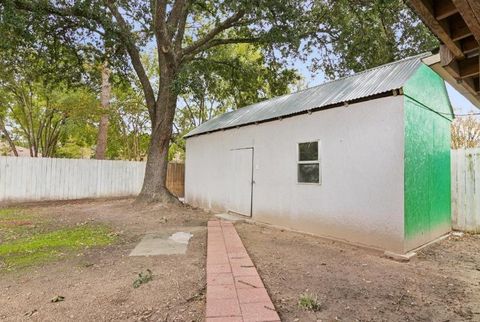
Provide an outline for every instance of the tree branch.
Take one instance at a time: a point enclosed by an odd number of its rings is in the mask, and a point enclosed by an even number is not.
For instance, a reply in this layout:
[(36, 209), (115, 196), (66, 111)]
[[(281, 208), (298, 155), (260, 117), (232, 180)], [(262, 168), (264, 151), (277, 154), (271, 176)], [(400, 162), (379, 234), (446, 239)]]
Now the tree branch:
[(106, 0), (106, 4), (109, 9), (116, 20), (121, 30), (120, 36), (124, 42), (124, 44), (131, 59), (132, 64), (142, 86), (143, 92), (144, 92), (148, 110), (151, 117), (154, 119), (155, 113), (155, 95), (151, 84), (147, 74), (143, 65), (141, 61), (140, 53), (133, 40), (133, 35), (131, 31), (130, 27), (123, 17), (119, 12), (117, 7), (114, 5), (113, 0)]
[(212, 40), (206, 44), (201, 48), (199, 48), (193, 51), (189, 54), (183, 56), (182, 62), (186, 62), (192, 60), (195, 56), (197, 54), (200, 52), (216, 46), (229, 44), (250, 43), (258, 43), (262, 41), (262, 39), (260, 38), (240, 38), (222, 39), (218, 39), (218, 38)]
[(195, 120), (195, 116), (192, 110), (185, 97), (182, 97), (184, 101), (185, 105), (188, 110), (189, 116), (192, 123), (195, 127), (198, 126), (196, 121)]
[(232, 27), (237, 22), (245, 15), (245, 10), (241, 10), (236, 13), (217, 25), (212, 29), (202, 38), (198, 40), (191, 45), (187, 47), (183, 50), (183, 55), (189, 55), (195, 52), (196, 53), (212, 46), (207, 45), (211, 41), (219, 34), (224, 31)]
[(177, 31), (173, 41), (174, 41), (174, 45), (175, 51), (178, 57), (181, 53), (181, 48), (184, 36), (186, 25), (186, 23), (188, 16), (190, 4), (190, 0), (186, 0), (182, 9), (181, 15), (179, 19), (178, 24)]
[[(96, 11), (91, 10), (87, 10), (74, 5), (70, 7), (59, 8), (52, 5), (47, 1), (29, 1), (15, 0), (13, 3), (18, 10), (23, 10), (29, 12), (35, 12), (39, 11), (51, 15), (64, 18), (70, 18), (74, 17), (83, 19), (87, 21), (92, 21), (101, 26), (105, 29), (110, 29), (106, 26), (111, 22), (107, 17), (103, 16)], [(86, 24), (81, 26), (83, 27), (102, 36), (105, 34), (93, 26)], [(67, 21), (72, 25), (77, 24), (71, 20)]]
[(15, 156), (18, 157), (18, 152), (15, 144), (11, 138), (1, 117), (0, 118), (0, 130), (3, 132), (8, 144), (9, 144), (10, 148)]
[(153, 19), (154, 23), (154, 28), (157, 40), (157, 44), (159, 44), (162, 46), (167, 46), (169, 42), (170, 37), (167, 26), (166, 21), (166, 12), (167, 0), (157, 0), (156, 2)]
[[(167, 63), (168, 65), (177, 66), (177, 56), (172, 47), (172, 40), (175, 30), (171, 30), (167, 24), (167, 0), (156, 0), (155, 7), (153, 11), (154, 13), (153, 22), (154, 20), (154, 30), (157, 47), (158, 56), (159, 60), (159, 68), (161, 73), (163, 68), (160, 67), (162, 64)], [(166, 61), (162, 60), (166, 58)]]
[(171, 34), (172, 39), (178, 25), (186, 4), (186, 0), (176, 0), (171, 11), (170, 12), (167, 19), (167, 26)]

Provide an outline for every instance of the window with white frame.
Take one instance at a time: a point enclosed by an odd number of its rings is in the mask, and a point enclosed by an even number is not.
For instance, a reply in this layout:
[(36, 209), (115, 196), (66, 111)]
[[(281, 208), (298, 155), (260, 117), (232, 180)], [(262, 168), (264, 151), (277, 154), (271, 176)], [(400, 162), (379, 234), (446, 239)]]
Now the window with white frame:
[(319, 141), (312, 141), (310, 142), (304, 142), (298, 144), (298, 153), (297, 176), (297, 183), (313, 183), (320, 184), (320, 174)]

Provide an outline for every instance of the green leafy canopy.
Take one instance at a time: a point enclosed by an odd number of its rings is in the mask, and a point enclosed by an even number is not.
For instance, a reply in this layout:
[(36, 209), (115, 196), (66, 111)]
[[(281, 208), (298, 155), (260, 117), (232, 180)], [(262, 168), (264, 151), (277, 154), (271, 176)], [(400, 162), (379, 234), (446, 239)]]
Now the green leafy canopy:
[[(225, 109), (239, 108), (254, 102), (287, 92), (298, 79), (294, 71), (286, 67), (292, 59), (305, 59), (313, 56), (312, 70), (322, 70), (330, 79), (429, 49), (437, 42), (401, 0), (220, 0), (141, 0), (137, 1), (119, 0), (0, 0), (0, 31), (7, 36), (1, 45), (11, 59), (17, 53), (32, 53), (45, 63), (38, 68), (44, 73), (50, 73), (50, 79), (62, 79), (66, 83), (89, 83), (88, 67), (107, 61), (118, 75), (134, 71), (136, 78), (131, 87), (141, 91), (150, 122), (150, 141), (148, 146), (146, 173), (142, 194), (154, 198), (167, 195), (165, 185), (168, 151), (171, 141), (180, 148), (183, 144), (177, 139), (189, 128)], [(148, 65), (143, 58), (143, 54), (153, 49), (156, 55)], [(122, 117), (115, 121), (119, 128), (126, 128), (121, 123), (126, 119)], [(210, 104), (210, 114), (206, 108)], [(119, 155), (125, 153), (117, 149)]]

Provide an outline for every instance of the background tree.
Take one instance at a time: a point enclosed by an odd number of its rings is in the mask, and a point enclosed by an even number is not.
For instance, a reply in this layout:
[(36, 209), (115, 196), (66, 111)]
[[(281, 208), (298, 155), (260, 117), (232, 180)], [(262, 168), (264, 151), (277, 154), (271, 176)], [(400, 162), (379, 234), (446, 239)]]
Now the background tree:
[[(65, 0), (45, 1), (0, 0), (1, 25), (11, 33), (26, 34), (22, 41), (38, 44), (54, 50), (55, 42), (65, 44), (65, 48), (74, 48), (77, 55), (83, 57), (101, 54), (84, 48), (113, 48), (112, 66), (131, 66), (137, 75), (144, 97), (151, 125), (151, 129), (145, 179), (139, 199), (149, 201), (173, 201), (172, 197), (165, 186), (168, 151), (179, 96), (187, 85), (192, 71), (200, 71), (199, 62), (205, 66), (213, 66), (211, 52), (222, 46), (231, 46), (235, 44), (255, 44), (274, 69), (278, 66), (285, 66), (286, 57), (303, 57), (314, 49), (325, 57), (332, 58), (324, 64), (327, 75), (339, 75), (395, 59), (395, 55), (373, 55), (374, 59), (367, 58), (381, 46), (374, 47), (376, 42), (388, 41), (386, 48), (393, 47), (393, 37), (398, 48), (403, 44), (396, 37), (411, 34), (420, 26), (413, 17), (406, 28), (397, 27), (395, 23), (382, 18), (393, 16), (392, 21), (400, 17), (387, 9), (402, 5), (401, 1), (374, 1), (379, 7), (372, 7), (369, 1), (355, 1), (363, 10), (377, 19), (366, 19), (355, 17), (362, 12), (348, 6), (349, 1), (314, 1), (288, 0), (242, 1), (176, 0), (139, 1), (113, 0), (69, 1)], [(150, 78), (140, 54), (146, 47), (154, 45), (156, 51), (157, 63), (154, 76)], [(262, 95), (246, 96), (241, 93), (234, 98), (248, 102), (251, 98), (262, 99)], [(352, 21), (363, 23), (361, 33), (355, 32)], [(382, 27), (385, 37), (378, 39), (378, 26)], [(209, 69), (204, 69), (203, 80), (207, 79)], [(361, 49), (358, 55), (351, 55), (357, 48)], [(368, 64), (359, 64), (364, 58), (368, 60)], [(403, 7), (399, 7), (406, 14), (410, 13)], [(363, 44), (359, 36), (365, 36)], [(420, 49), (412, 47), (412, 52)], [(240, 100), (237, 106), (244, 105)]]
[[(12, 55), (0, 53), (0, 67), (2, 71), (0, 75), (0, 100), (2, 104), (2, 117), (11, 119), (11, 132), (21, 138), (30, 151), (32, 157), (42, 156), (50, 157), (55, 155), (59, 140), (66, 127), (67, 123), (76, 122), (92, 111), (96, 110), (96, 99), (87, 88), (72, 88), (66, 85), (65, 80), (58, 79), (54, 81), (42, 71), (45, 61), (37, 60), (38, 54), (27, 49), (23, 52), (17, 52)], [(1, 128), (8, 141), (13, 141), (5, 126)]]
[[(39, 1), (2, 0), (4, 12), (10, 9), (9, 14), (19, 10), (32, 13), (34, 19), (48, 20), (48, 24), (55, 25), (69, 35), (68, 42), (79, 44), (87, 32), (92, 39), (104, 39), (121, 47), (124, 46), (130, 62), (141, 83), (152, 126), (145, 178), (139, 200), (152, 201), (173, 201), (174, 197), (168, 191), (165, 186), (168, 152), (179, 91), (182, 86), (179, 80), (187, 78), (181, 75), (187, 68), (189, 64), (214, 47), (237, 43), (263, 43), (272, 53), (274, 49), (285, 56), (291, 53), (297, 53), (301, 39), (313, 36), (322, 31), (320, 19), (324, 13), (319, 3), (296, 0), (282, 1), (192, 1), (186, 0), (164, 1), (78, 1), (73, 3), (69, 1), (57, 1), (53, 2)], [(141, 59), (140, 48), (151, 40), (155, 41), (158, 58), (158, 91), (155, 92)]]
[(65, 134), (66, 130), (74, 123), (78, 123), (85, 124), (85, 118), (90, 117), (91, 110), (97, 108), (97, 101), (95, 97), (88, 92), (79, 90), (66, 92), (61, 89), (52, 90), (51, 88), (44, 89), (37, 84), (29, 84), (29, 86), (19, 86), (15, 89), (15, 102), (10, 107), (9, 111), (9, 116), (16, 122), (12, 124), (12, 131), (24, 139), (26, 144), (30, 151), (30, 155), (34, 157), (42, 156), (45, 157), (55, 157), (61, 136)]
[(184, 81), (184, 86), (179, 96), (180, 100), (174, 121), (174, 128), (169, 156), (169, 160), (183, 160), (185, 149), (184, 135), (200, 124), (218, 115), (270, 98), (290, 93), (300, 80), (300, 76), (295, 70), (287, 68), (273, 61), (269, 61), (256, 44), (236, 44), (228, 47), (218, 47), (206, 53), (204, 57), (191, 63), (186, 74), (189, 78)]
[(109, 110), (111, 95), (111, 86), (110, 79), (111, 73), (110, 69), (108, 65), (108, 61), (106, 61), (102, 64), (101, 71), (101, 90), (100, 97), (101, 107), (103, 111), (102, 116), (101, 114), (98, 130), (97, 140), (95, 154), (95, 159), (105, 159), (107, 146), (108, 129), (109, 121)]
[(459, 149), (476, 148), (480, 147), (480, 122), (477, 117), (473, 116), (469, 116), (465, 117), (456, 117), (452, 124), (452, 134), (451, 145), (452, 149)]
[(325, 42), (327, 46), (322, 48), (320, 59), (314, 59), (314, 68), (321, 68), (329, 78), (336, 78), (391, 62), (420, 53), (431, 51), (439, 46), (438, 41), (411, 10), (406, 6), (403, 0), (325, 0), (329, 13), (325, 18), (325, 23), (330, 27), (329, 41)]
[[(11, 100), (11, 94), (4, 88), (0, 86), (0, 137), (3, 137), (7, 142), (9, 148), (12, 152), (14, 156), (18, 156), (18, 152), (14, 141), (11, 136), (11, 135), (7, 129), (7, 116), (8, 106)], [(6, 153), (8, 151), (5, 151), (5, 155)], [(3, 155), (3, 153), (0, 154)]]
[(148, 149), (149, 141), (149, 134), (151, 130), (150, 120), (143, 95), (136, 85), (124, 84), (116, 87), (113, 92), (113, 97), (111, 106), (109, 136), (107, 154), (108, 158), (138, 161), (145, 161)]

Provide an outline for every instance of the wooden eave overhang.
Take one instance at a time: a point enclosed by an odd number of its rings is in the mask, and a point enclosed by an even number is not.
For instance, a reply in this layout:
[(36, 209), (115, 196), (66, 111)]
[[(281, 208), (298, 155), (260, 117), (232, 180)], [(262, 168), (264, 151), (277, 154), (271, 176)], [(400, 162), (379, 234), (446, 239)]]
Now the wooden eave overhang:
[(430, 30), (435, 34), (442, 44), (437, 58), (432, 58), (429, 65), (440, 74), (453, 86), (472, 101), (476, 106), (480, 108), (480, 0), (409, 0), (408, 2), (411, 8), (415, 11)]

